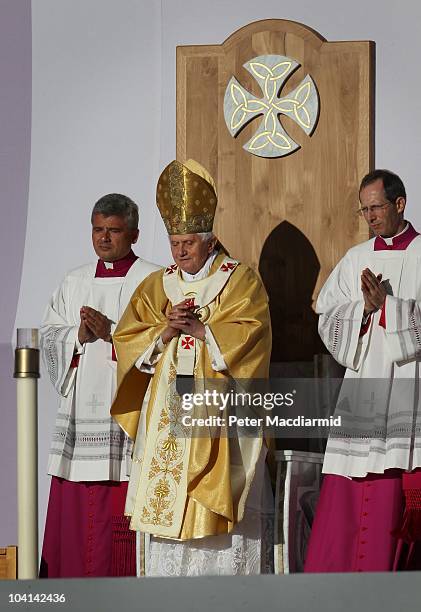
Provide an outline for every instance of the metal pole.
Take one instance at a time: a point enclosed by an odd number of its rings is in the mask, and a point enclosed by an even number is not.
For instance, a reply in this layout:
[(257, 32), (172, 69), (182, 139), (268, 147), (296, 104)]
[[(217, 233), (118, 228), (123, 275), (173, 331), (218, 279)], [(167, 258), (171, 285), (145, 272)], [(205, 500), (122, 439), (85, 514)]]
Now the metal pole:
[(39, 375), (38, 329), (17, 329), (17, 347), (15, 351), (15, 369), (14, 376), (17, 380), (17, 440), (18, 516), (18, 579), (33, 579), (38, 577), (38, 475), (37, 446), (38, 437), (37, 414), (37, 379)]

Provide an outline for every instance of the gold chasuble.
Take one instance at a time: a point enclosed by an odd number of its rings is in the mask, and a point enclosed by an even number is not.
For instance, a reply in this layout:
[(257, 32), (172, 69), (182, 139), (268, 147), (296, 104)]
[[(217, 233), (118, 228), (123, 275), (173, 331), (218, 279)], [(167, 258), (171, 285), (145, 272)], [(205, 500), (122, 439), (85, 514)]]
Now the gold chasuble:
[[(251, 269), (221, 253), (216, 258), (207, 277), (199, 281), (184, 282), (176, 264), (154, 273), (144, 280), (134, 293), (113, 337), (118, 360), (118, 388), (111, 412), (124, 431), (133, 439), (137, 436), (134, 460), (126, 511), (131, 517), (131, 528), (162, 537), (182, 540), (229, 533), (243, 517), (245, 504), (262, 446), (262, 435), (229, 438), (223, 424), (217, 437), (202, 426), (199, 433), (181, 422), (186, 413), (175, 388), (176, 374), (192, 374), (196, 382), (195, 392), (202, 392), (205, 379), (229, 380), (234, 379), (268, 378), (271, 349), (271, 331), (267, 296), (261, 281)], [(159, 338), (168, 324), (166, 316), (172, 306), (190, 297), (194, 302), (198, 315), (211, 332), (226, 365), (226, 370), (215, 372), (207, 343), (184, 334), (174, 338), (164, 347), (152, 377), (141, 371), (134, 365)], [(144, 402), (145, 393), (151, 379), (150, 398)], [(145, 411), (138, 427), (141, 410)]]

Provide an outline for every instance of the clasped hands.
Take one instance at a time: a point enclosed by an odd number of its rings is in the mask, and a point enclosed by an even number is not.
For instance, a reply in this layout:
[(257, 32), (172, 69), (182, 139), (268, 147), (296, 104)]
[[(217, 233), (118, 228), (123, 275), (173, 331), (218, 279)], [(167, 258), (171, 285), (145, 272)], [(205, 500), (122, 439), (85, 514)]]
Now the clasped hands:
[(380, 274), (376, 276), (374, 274), (368, 267), (362, 271), (361, 278), (361, 285), (364, 301), (364, 315), (366, 316), (382, 308), (384, 304), (387, 293), (383, 283), (382, 282), (382, 275)]
[(111, 322), (105, 315), (91, 307), (83, 306), (80, 310), (81, 323), (79, 327), (78, 336), (79, 342), (82, 344), (89, 342), (94, 342), (99, 339), (103, 339), (104, 341), (111, 342)]
[(172, 307), (167, 316), (168, 325), (161, 335), (162, 341), (165, 345), (173, 338), (179, 335), (180, 332), (190, 335), (198, 339), (203, 340), (205, 339), (205, 327), (196, 314), (197, 306), (191, 306), (191, 300), (187, 299)]

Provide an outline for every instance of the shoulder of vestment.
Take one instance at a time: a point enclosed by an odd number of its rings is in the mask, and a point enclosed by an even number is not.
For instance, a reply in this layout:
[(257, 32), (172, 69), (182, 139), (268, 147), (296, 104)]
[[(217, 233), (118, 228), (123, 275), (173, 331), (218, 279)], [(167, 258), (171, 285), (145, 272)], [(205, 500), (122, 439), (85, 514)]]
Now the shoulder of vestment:
[(164, 272), (164, 268), (159, 268), (155, 267), (153, 271), (142, 281), (136, 290), (135, 293), (139, 291), (145, 292), (152, 288), (156, 288), (157, 285), (160, 285), (162, 288), (162, 280)]
[(64, 280), (75, 278), (75, 279), (92, 278), (96, 275), (95, 274), (97, 263), (86, 264), (73, 269), (66, 273)]
[(420, 253), (421, 255), (421, 235), (417, 235), (409, 245), (407, 248), (414, 252)]
[(361, 253), (373, 251), (375, 238), (372, 238), (352, 247), (346, 252), (346, 256), (348, 256), (352, 257), (360, 255)]
[(163, 266), (160, 265), (152, 262), (150, 262), (139, 257), (136, 261), (135, 263), (137, 263), (147, 269), (150, 270), (150, 274), (151, 273), (155, 271), (162, 270)]
[(258, 279), (261, 283), (260, 278), (252, 268), (245, 264), (239, 262), (231, 277), (234, 280), (247, 279), (249, 280), (254, 279)]

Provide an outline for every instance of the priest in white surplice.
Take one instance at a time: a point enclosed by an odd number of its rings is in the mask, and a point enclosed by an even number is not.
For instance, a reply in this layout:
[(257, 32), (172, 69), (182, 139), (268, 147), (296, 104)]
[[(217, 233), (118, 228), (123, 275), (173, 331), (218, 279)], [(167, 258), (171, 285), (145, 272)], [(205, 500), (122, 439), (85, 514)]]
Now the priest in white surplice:
[(119, 194), (108, 194), (95, 203), (92, 213), (92, 242), (98, 261), (70, 271), (54, 294), (47, 308), (40, 332), (43, 358), (52, 383), (60, 396), (60, 400), (49, 458), (48, 472), (52, 477), (40, 573), (41, 577), (75, 577), (135, 575), (135, 543), (123, 513), (131, 464), (132, 444), (110, 416), (109, 412), (116, 385), (116, 363), (111, 335), (134, 290), (142, 280), (160, 267), (136, 257), (131, 248), (138, 238), (138, 207), (129, 197)]
[[(126, 432), (136, 438), (126, 509), (131, 518), (131, 528), (140, 532), (141, 553), (140, 574), (166, 576), (232, 574), (253, 574), (271, 571), (274, 545), (271, 538), (272, 498), (265, 465), (266, 448), (259, 430), (252, 437), (237, 435), (228, 438), (225, 424), (216, 429), (213, 437), (207, 424), (192, 431), (183, 420), (183, 408), (174, 384), (187, 380), (197, 393), (221, 384), (223, 389), (234, 379), (267, 378), (271, 349), (271, 331), (267, 295), (261, 281), (251, 269), (225, 254), (212, 232), (217, 196), (214, 182), (205, 169), (192, 159), (183, 164), (175, 160), (165, 168), (157, 183), (157, 203), (168, 233), (174, 262), (165, 270), (150, 275), (135, 292), (114, 334), (114, 342), (118, 358), (119, 388), (111, 411)], [(150, 398), (142, 402), (144, 389), (152, 373)]]
[(375, 170), (363, 178), (360, 188), (360, 210), (374, 235), (372, 239), (349, 250), (333, 271), (321, 291), (317, 303), (320, 335), (334, 358), (347, 368), (335, 413), (342, 417), (342, 427), (330, 432), (323, 469), (325, 475), (307, 554), (305, 572), (387, 571), (401, 569), (419, 569), (421, 528), (421, 409), (419, 396), (421, 345), (421, 237), (404, 217), (406, 191), (398, 175), (385, 170)]

